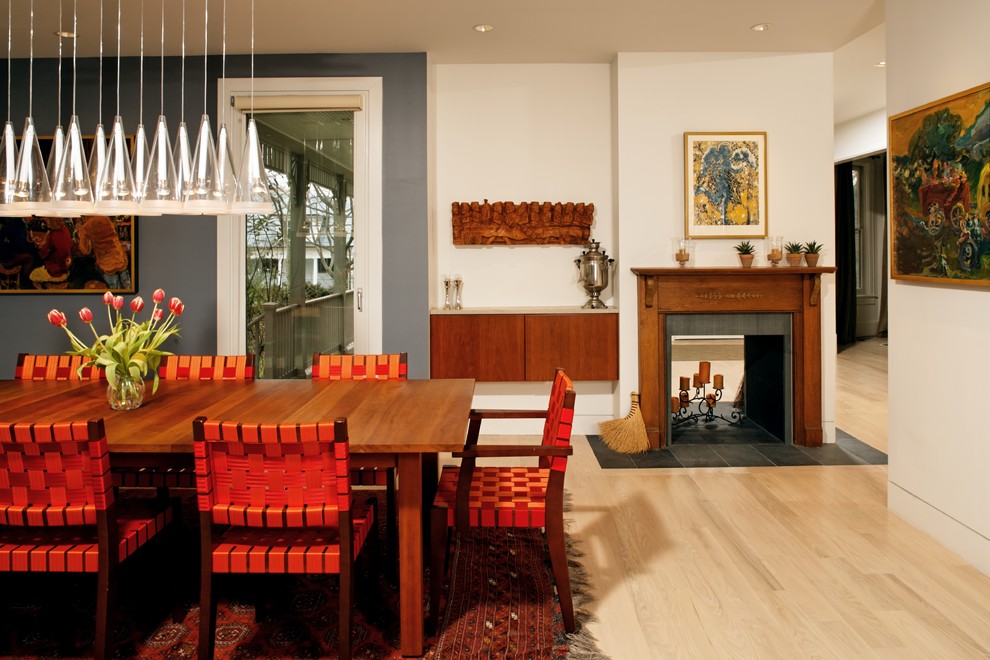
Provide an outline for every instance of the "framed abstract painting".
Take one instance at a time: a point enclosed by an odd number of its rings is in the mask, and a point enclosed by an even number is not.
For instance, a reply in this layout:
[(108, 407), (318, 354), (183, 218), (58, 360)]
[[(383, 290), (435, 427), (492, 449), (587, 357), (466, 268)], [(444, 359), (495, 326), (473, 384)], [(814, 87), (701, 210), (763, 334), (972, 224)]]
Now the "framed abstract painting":
[(936, 283), (990, 286), (990, 82), (890, 117), (888, 140), (891, 194), (891, 277), (896, 279), (927, 281)]
[(685, 236), (691, 238), (761, 238), (767, 236), (767, 134), (763, 132), (724, 132), (720, 133), (690, 132), (684, 134), (685, 164)]

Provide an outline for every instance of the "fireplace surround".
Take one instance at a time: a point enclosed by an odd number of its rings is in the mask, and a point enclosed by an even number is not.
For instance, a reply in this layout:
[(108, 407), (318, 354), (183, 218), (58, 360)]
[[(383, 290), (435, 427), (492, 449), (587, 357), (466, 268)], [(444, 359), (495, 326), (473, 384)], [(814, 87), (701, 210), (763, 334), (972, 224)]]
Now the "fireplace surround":
[[(822, 444), (821, 313), (821, 274), (834, 273), (835, 267), (766, 267), (762, 268), (632, 268), (632, 272), (637, 276), (639, 345), (638, 350), (640, 405), (652, 448), (666, 447), (669, 439), (670, 333), (668, 329), (669, 316), (686, 314), (718, 315), (723, 314), (785, 314), (790, 316), (791, 419), (789, 426), (793, 444), (816, 447)], [(714, 316), (713, 331), (718, 328), (718, 317)]]

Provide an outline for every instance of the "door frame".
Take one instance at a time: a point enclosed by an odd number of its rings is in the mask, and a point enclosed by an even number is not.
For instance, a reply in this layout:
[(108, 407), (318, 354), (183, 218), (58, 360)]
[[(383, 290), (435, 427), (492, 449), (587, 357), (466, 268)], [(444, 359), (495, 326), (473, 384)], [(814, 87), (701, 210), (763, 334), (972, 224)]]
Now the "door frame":
[[(382, 79), (378, 77), (325, 78), (220, 78), (217, 83), (218, 113), (230, 132), (231, 148), (238, 166), (246, 134), (246, 115), (234, 108), (233, 97), (253, 94), (257, 96), (361, 96), (363, 110), (354, 112), (354, 171), (353, 220), (355, 243), (353, 276), (355, 293), (354, 328), (355, 353), (380, 353), (383, 341), (382, 184)], [(217, 337), (217, 353), (221, 355), (242, 354), (246, 351), (246, 301), (245, 288), (246, 266), (246, 226), (243, 216), (221, 215), (217, 217)]]

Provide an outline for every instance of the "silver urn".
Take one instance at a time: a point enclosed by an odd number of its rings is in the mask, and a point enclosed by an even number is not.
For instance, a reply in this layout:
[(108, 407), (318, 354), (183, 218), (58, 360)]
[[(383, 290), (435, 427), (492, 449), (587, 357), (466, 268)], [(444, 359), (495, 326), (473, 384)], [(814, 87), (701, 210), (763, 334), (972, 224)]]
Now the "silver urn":
[(579, 270), (578, 281), (585, 289), (589, 296), (589, 300), (581, 307), (587, 309), (603, 309), (607, 307), (600, 299), (601, 292), (608, 286), (609, 278), (609, 269), (614, 263), (614, 259), (609, 258), (604, 251), (599, 249), (600, 243), (594, 240), (589, 240), (586, 251), (574, 261)]

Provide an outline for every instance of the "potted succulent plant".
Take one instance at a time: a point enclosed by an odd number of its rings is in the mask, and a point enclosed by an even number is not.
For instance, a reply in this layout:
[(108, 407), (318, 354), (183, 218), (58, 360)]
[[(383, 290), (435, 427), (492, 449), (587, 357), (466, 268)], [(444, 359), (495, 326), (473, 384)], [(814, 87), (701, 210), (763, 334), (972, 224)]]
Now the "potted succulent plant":
[(738, 254), (742, 267), (751, 267), (755, 256), (755, 246), (748, 240), (735, 245), (734, 247)]
[(784, 247), (786, 252), (785, 256), (789, 266), (796, 267), (801, 265), (804, 247), (800, 242), (787, 242)]
[(813, 267), (817, 265), (823, 245), (818, 243), (815, 241), (810, 241), (804, 245), (803, 250), (806, 263), (809, 267)]

